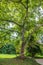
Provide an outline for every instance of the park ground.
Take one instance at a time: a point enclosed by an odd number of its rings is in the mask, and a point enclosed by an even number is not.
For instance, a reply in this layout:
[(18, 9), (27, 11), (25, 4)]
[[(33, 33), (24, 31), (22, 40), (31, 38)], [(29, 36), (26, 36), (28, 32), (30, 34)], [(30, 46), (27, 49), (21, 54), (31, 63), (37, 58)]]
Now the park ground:
[(42, 63), (43, 59), (35, 59), (35, 60), (31, 58), (27, 58), (23, 60), (22, 60), (18, 58), (15, 58), (19, 55), (12, 55), (4, 54), (0, 54), (0, 65), (43, 65), (43, 61)]

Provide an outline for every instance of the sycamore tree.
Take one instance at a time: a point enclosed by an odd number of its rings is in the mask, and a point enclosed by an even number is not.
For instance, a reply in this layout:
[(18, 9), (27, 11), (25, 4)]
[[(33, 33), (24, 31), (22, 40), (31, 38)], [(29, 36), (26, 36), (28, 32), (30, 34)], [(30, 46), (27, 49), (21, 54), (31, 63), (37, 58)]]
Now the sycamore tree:
[(24, 56), (24, 50), (27, 43), (29, 43), (29, 41), (32, 35), (34, 35), (35, 40), (38, 41), (38, 37), (40, 33), (41, 34), (43, 35), (43, 0), (0, 0), (0, 46), (3, 42), (3, 44), (11, 42), (15, 42), (16, 41), (15, 45), (16, 43), (17, 45), (21, 44), (21, 48), (20, 55), (22, 59)]

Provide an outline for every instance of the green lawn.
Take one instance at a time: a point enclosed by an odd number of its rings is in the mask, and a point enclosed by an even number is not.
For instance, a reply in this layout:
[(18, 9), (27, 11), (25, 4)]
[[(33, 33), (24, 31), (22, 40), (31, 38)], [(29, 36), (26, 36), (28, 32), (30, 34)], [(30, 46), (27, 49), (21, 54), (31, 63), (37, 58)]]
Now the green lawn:
[(18, 55), (12, 55), (4, 54), (0, 54), (0, 65), (41, 65), (39, 64), (33, 59), (28, 58), (23, 60), (22, 60), (18, 58), (15, 57)]
[(36, 58), (40, 58), (38, 59), (42, 58), (43, 60), (43, 55), (36, 55), (35, 59)]
[[(9, 54), (0, 54), (0, 58), (14, 58), (18, 56), (19, 55)], [(36, 55), (35, 59), (36, 58), (43, 58), (43, 56), (41, 55)]]
[(14, 55), (12, 54), (13, 55), (7, 54), (0, 54), (0, 58), (14, 58), (18, 55)]

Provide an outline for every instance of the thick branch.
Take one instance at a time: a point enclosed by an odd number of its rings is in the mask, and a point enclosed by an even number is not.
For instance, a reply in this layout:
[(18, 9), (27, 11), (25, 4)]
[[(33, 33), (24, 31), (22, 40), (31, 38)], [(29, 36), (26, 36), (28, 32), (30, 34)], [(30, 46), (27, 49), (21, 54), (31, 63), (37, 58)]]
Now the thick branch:
[(2, 21), (11, 22), (21, 27), (23, 26), (18, 23), (14, 21), (10, 20), (8, 20), (0, 19)]
[[(10, 31), (10, 32), (16, 32), (20, 34), (20, 32), (16, 30), (12, 30), (12, 29), (6, 29), (6, 28), (2, 28), (2, 27), (0, 27), (1, 30), (0, 31), (6, 32), (5, 31), (7, 32), (7, 31)], [(4, 31), (4, 30), (6, 30)]]

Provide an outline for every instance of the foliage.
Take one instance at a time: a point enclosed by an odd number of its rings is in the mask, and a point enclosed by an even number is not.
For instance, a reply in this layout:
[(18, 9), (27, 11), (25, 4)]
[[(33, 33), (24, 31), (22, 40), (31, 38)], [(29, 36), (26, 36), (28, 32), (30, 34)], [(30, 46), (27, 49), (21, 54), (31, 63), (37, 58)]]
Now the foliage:
[(39, 53), (41, 54), (42, 52), (39, 45), (31, 45), (27, 48), (28, 52), (28, 54), (29, 52), (31, 56), (34, 57), (35, 57), (36, 54)]
[(7, 54), (16, 54), (16, 50), (14, 46), (12, 45), (14, 44), (7, 44), (3, 46), (0, 48), (0, 53)]
[[(33, 34), (35, 35), (34, 39), (37, 41), (40, 39), (38, 38), (41, 33), (43, 36), (43, 11), (42, 13), (43, 9), (43, 0), (38, 1), (40, 0), (1, 0), (0, 3), (0, 47), (6, 43), (7, 44), (8, 43), (12, 43), (13, 42), (17, 49), (19, 48), (23, 48), (21, 49), (20, 53), (23, 49), (24, 50), (25, 44), (30, 43), (29, 39), (30, 39), (32, 33)], [(32, 41), (33, 39), (34, 38), (31, 39)], [(22, 53), (23, 55), (24, 51)], [(17, 43), (14, 43), (15, 42)]]

